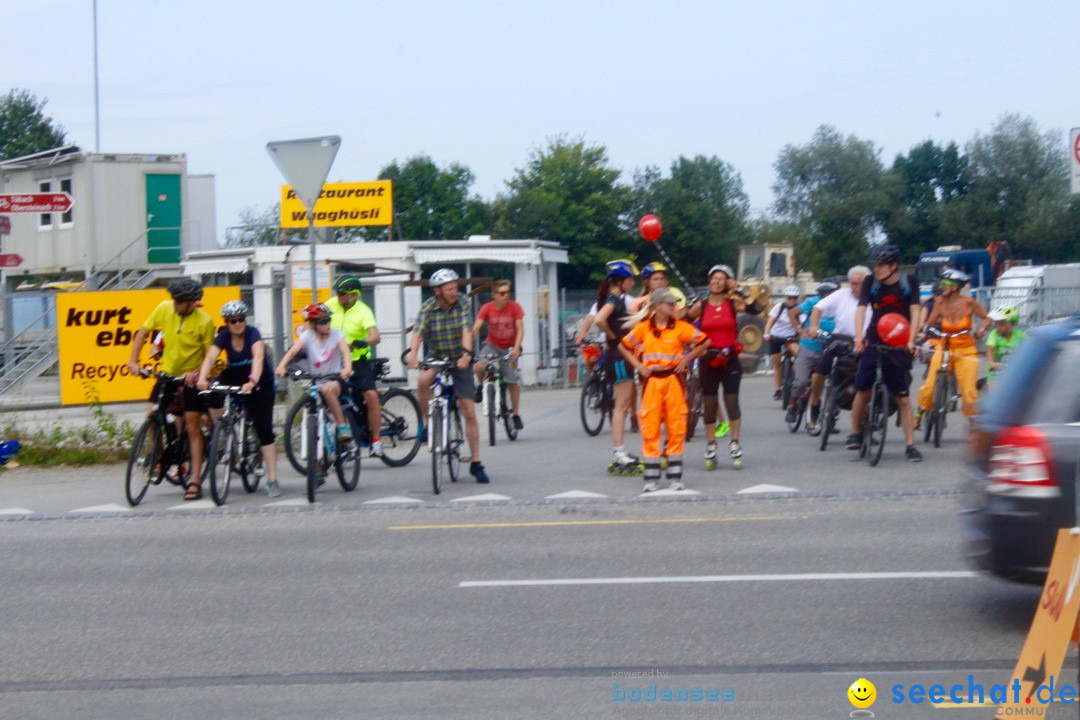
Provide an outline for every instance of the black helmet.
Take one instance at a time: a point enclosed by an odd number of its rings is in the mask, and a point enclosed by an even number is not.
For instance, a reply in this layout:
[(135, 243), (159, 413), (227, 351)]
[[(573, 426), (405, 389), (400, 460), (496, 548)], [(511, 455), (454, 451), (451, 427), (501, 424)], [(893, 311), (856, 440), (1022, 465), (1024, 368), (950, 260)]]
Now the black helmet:
[(821, 283), (816, 289), (816, 294), (824, 297), (840, 288), (838, 283), (827, 280)]
[(203, 296), (203, 288), (200, 282), (190, 277), (182, 277), (175, 280), (168, 285), (168, 291), (174, 301), (199, 301)]
[(898, 263), (900, 259), (900, 250), (896, 245), (889, 243), (875, 247), (870, 254), (870, 262), (872, 265)]
[(356, 293), (360, 293), (362, 289), (362, 285), (359, 279), (354, 277), (344, 276), (336, 281), (334, 285), (335, 292), (339, 294), (351, 292)]

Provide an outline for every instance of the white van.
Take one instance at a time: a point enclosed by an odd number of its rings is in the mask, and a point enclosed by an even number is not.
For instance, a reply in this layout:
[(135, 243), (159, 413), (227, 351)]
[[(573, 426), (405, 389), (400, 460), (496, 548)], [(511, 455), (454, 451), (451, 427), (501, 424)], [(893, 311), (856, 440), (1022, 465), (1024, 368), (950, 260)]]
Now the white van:
[(1010, 305), (1018, 306), (1020, 313), (1020, 324), (1026, 326), (1041, 324), (1054, 319), (1080, 314), (1080, 263), (1034, 266), (1018, 266), (1008, 269), (999, 277), (986, 302), (988, 309)]

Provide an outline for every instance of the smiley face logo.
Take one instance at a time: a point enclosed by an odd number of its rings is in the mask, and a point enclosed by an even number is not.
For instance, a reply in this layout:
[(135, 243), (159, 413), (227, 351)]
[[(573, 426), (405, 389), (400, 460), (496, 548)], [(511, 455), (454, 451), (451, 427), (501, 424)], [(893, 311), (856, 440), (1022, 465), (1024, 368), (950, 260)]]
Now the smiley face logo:
[(848, 697), (853, 706), (857, 708), (869, 708), (874, 702), (876, 698), (876, 688), (872, 683), (864, 678), (860, 678), (851, 685), (848, 690)]

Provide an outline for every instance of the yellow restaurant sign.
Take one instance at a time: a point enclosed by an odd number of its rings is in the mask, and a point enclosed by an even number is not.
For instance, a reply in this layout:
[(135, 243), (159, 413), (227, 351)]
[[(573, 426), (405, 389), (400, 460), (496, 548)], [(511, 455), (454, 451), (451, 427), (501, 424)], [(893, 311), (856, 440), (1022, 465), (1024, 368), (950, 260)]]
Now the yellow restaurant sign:
[[(157, 305), (170, 297), (165, 289), (64, 293), (56, 295), (61, 403), (67, 405), (106, 402), (146, 400), (150, 394), (153, 382), (129, 375), (127, 368), (133, 337)], [(206, 287), (202, 303), (218, 328), (224, 324), (218, 310), (226, 301), (240, 299), (239, 287)], [(160, 365), (149, 360), (149, 338), (140, 357), (140, 365)]]
[[(389, 225), (392, 221), (392, 181), (382, 181), (355, 183), (324, 183), (321, 194), (315, 204), (314, 225), (341, 227), (364, 225)], [(290, 186), (283, 184), (281, 202), (281, 228), (298, 228), (307, 227), (307, 218), (304, 206)]]

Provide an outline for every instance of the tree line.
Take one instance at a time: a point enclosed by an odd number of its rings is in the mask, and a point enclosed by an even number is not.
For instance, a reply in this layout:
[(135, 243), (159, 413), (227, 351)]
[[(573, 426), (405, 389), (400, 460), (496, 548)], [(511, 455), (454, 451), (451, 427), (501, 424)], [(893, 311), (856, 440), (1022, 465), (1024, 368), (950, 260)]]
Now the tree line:
[[(984, 247), (996, 240), (1008, 241), (1015, 257), (1032, 259), (1035, 263), (1080, 260), (1080, 199), (1070, 196), (1068, 150), (1063, 132), (1041, 130), (1031, 118), (1005, 114), (987, 134), (978, 133), (962, 146), (924, 141), (885, 164), (880, 146), (823, 124), (807, 143), (785, 145), (775, 161), (774, 201), (768, 212), (753, 218), (739, 171), (718, 156), (678, 156), (665, 171), (652, 165), (626, 176), (612, 164), (605, 146), (560, 134), (532, 151), (494, 199), (486, 200), (471, 192), (475, 177), (466, 165), (454, 162), (441, 166), (424, 153), (385, 165), (377, 178), (394, 182), (394, 224), (388, 227), (356, 227), (334, 231), (333, 242), (441, 239), (461, 239), (471, 235), (558, 241), (568, 249), (571, 263), (560, 271), (565, 287), (591, 287), (601, 279), (605, 260), (625, 256), (643, 263), (660, 258), (637, 234), (637, 219), (650, 212), (660, 216), (664, 226), (662, 245), (686, 275), (700, 278), (716, 261), (735, 265), (740, 244), (793, 242), (798, 267), (820, 277), (844, 272), (848, 266), (865, 261), (870, 244), (886, 241), (899, 245), (906, 263), (941, 245)], [(23, 90), (0, 97), (0, 160), (64, 144), (64, 130), (43, 115), (44, 103)], [(231, 246), (281, 243), (277, 206), (242, 211), (239, 230), (225, 239)]]

